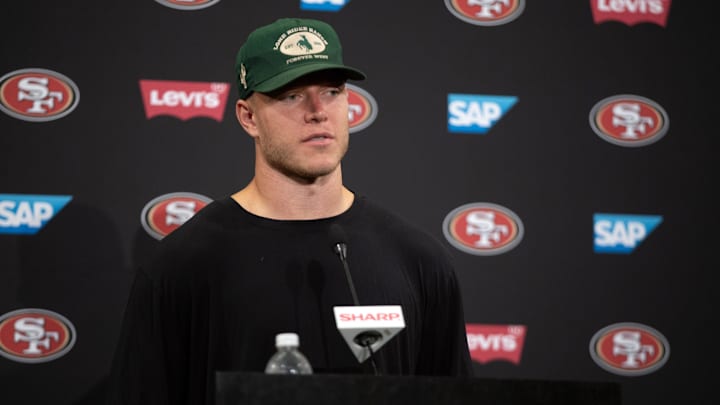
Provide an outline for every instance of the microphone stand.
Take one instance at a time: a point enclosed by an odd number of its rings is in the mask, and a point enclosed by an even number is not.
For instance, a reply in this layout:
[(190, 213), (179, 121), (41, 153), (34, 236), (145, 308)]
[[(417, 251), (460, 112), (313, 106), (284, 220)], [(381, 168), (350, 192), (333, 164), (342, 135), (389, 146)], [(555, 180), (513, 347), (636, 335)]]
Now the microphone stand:
[[(354, 339), (355, 343), (366, 348), (369, 352), (369, 358), (373, 369), (374, 375), (378, 376), (380, 375), (375, 361), (374, 354), (371, 345), (378, 341), (382, 337), (377, 331), (368, 331), (358, 334)], [(340, 259), (343, 266), (352, 297), (355, 306), (360, 306), (355, 289), (347, 260), (347, 244), (340, 242), (338, 242), (333, 245), (333, 249)]]

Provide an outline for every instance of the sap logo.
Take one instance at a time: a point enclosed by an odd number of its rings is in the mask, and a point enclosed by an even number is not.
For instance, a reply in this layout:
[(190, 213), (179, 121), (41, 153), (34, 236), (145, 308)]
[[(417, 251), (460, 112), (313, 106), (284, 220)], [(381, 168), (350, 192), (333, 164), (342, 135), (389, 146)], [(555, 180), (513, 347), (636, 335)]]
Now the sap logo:
[(35, 234), (47, 224), (72, 198), (71, 196), (20, 195), (14, 194), (0, 194), (0, 234)]
[(517, 101), (517, 97), (510, 96), (477, 95), (457, 94), (448, 94), (448, 131), (456, 133), (473, 133), (484, 134), (488, 132), (496, 122), (514, 106)]
[(300, 0), (300, 10), (325, 11), (336, 12), (342, 9), (351, 0)]
[(599, 213), (594, 215), (594, 251), (598, 253), (621, 254), (630, 254), (662, 221), (662, 216), (636, 215), (606, 214)]

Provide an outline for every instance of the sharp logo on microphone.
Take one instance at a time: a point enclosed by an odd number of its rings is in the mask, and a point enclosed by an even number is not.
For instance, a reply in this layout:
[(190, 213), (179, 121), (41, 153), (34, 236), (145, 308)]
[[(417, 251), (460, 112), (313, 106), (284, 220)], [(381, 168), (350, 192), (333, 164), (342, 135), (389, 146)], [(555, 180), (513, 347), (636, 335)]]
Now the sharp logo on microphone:
[(667, 133), (669, 126), (669, 118), (664, 109), (657, 103), (644, 97), (633, 95), (617, 95), (601, 100), (591, 110), (589, 117), (591, 127), (597, 135), (607, 142), (626, 147), (636, 147), (645, 146), (657, 142)]
[(159, 80), (140, 80), (140, 87), (142, 95), (147, 119), (162, 115), (174, 116), (181, 120), (186, 120), (196, 117), (207, 117), (222, 122), (230, 86), (226, 83), (169, 81)]
[(359, 362), (365, 361), (370, 355), (368, 348), (359, 344), (364, 336), (373, 337), (368, 342), (374, 353), (383, 346), (405, 327), (402, 307), (398, 305), (376, 305), (374, 306), (337, 306), (333, 308), (337, 328)]
[(515, 364), (519, 364), (523, 349), (526, 333), (526, 326), (522, 325), (500, 325), (478, 324), (466, 324), (466, 330), (469, 349), (472, 359), (480, 363), (486, 363), (498, 360), (505, 360)]
[(52, 121), (68, 115), (76, 108), (79, 102), (79, 90), (73, 81), (60, 73), (45, 69), (29, 68), (14, 71), (6, 74), (0, 78), (0, 110), (13, 117), (24, 121), (39, 122)]
[(631, 26), (641, 23), (653, 23), (662, 27), (666, 26), (671, 0), (590, 0), (594, 23), (599, 24), (608, 21), (616, 21)]
[(445, 0), (445, 5), (452, 14), (459, 19), (468, 23), (481, 26), (495, 26), (508, 23), (518, 18), (523, 11), (525, 6), (525, 0)]
[(370, 93), (359, 87), (348, 83), (346, 87), (348, 90), (349, 132), (354, 133), (363, 130), (372, 124), (376, 119), (378, 111), (378, 106), (376, 101)]
[(619, 254), (629, 254), (633, 252), (639, 244), (647, 238), (663, 220), (662, 216), (596, 213), (593, 217), (594, 225), (594, 253)]
[(146, 204), (141, 213), (141, 222), (143, 227), (149, 235), (156, 239), (160, 240), (172, 232), (183, 224), (213, 200), (208, 197), (194, 193), (180, 192), (162, 195), (155, 198)]
[(218, 3), (221, 0), (157, 0), (155, 1), (167, 7), (182, 10), (186, 10), (191, 11), (206, 8)]
[(486, 256), (504, 253), (516, 247), (522, 239), (524, 231), (523, 225), (519, 217), (509, 209), (495, 204), (487, 203), (471, 203), (459, 207), (451, 211), (445, 218), (443, 224), (443, 232), (448, 242), (456, 248), (469, 254)]
[(349, 0), (300, 0), (300, 10), (321, 11), (335, 12), (339, 11), (346, 5), (351, 1)]
[(387, 313), (381, 312), (376, 313), (341, 313), (337, 314), (339, 321), (343, 322), (366, 321), (396, 321), (402, 319), (402, 314), (397, 312), (391, 312)]
[(13, 311), (0, 316), (0, 355), (14, 361), (24, 363), (39, 363), (48, 362), (63, 356), (71, 350), (76, 340), (76, 333), (73, 324), (65, 317), (57, 313), (48, 310), (31, 308)]
[(448, 131), (455, 133), (485, 134), (517, 103), (517, 97), (510, 96), (477, 95), (463, 94), (448, 94)]
[(658, 331), (648, 326), (631, 322), (625, 322), (610, 325), (598, 331), (591, 339), (589, 347), (591, 356), (598, 366), (611, 373), (624, 376), (636, 376), (645, 375), (658, 370), (667, 362), (670, 352), (670, 347), (667, 339)]
[(72, 198), (71, 196), (33, 195), (9, 194), (0, 194), (0, 234), (22, 234), (31, 235), (35, 234), (43, 228), (59, 211), (63, 209)]

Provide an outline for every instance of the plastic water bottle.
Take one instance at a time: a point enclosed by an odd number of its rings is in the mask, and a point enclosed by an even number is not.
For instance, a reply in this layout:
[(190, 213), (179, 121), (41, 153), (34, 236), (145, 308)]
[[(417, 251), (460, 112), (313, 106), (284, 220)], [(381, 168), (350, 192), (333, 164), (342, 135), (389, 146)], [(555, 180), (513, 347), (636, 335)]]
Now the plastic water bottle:
[(265, 369), (265, 373), (270, 374), (295, 374), (300, 375), (313, 373), (312, 367), (305, 355), (299, 351), (299, 336), (295, 333), (281, 333), (276, 335), (275, 341), (275, 345), (277, 349), (276, 353), (269, 359)]

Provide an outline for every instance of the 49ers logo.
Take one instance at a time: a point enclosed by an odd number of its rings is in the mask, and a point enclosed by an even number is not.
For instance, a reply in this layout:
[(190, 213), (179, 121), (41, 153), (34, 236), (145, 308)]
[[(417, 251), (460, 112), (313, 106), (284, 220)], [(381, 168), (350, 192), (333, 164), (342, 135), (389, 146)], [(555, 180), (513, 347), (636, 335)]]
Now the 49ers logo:
[(669, 125), (669, 118), (664, 109), (657, 103), (646, 98), (634, 95), (617, 95), (601, 100), (592, 109), (589, 117), (591, 126), (598, 136), (609, 142), (620, 146), (631, 147), (645, 146), (658, 141), (667, 133)]
[(451, 13), (461, 20), (475, 25), (488, 26), (494, 26), (508, 23), (517, 18), (523, 12), (525, 4), (525, 0), (445, 0), (445, 5)]
[(349, 131), (351, 133), (357, 132), (367, 127), (373, 123), (376, 118), (378, 109), (377, 104), (375, 100), (370, 93), (359, 87), (351, 84), (346, 84), (346, 88), (348, 89)]
[(629, 322), (625, 322), (607, 326), (596, 333), (590, 341), (590, 355), (598, 366), (612, 373), (627, 376), (635, 376), (648, 374), (662, 367), (668, 359), (670, 351), (669, 343), (661, 333), (654, 329), (645, 325)]
[(40, 309), (23, 309), (10, 312), (0, 316), (0, 355), (14, 361), (25, 363), (36, 363), (47, 362), (58, 358), (68, 353), (74, 345), (76, 338), (75, 328), (69, 320), (61, 315), (51, 311)]
[(210, 198), (199, 194), (182, 192), (172, 193), (159, 196), (147, 203), (143, 209), (141, 215), (141, 222), (143, 227), (147, 233), (156, 239), (160, 240), (182, 225), (199, 211), (212, 201)]
[(519, 217), (507, 208), (492, 203), (471, 203), (456, 208), (447, 215), (443, 223), (443, 232), (448, 242), (461, 251), (475, 255), (495, 255), (507, 252), (519, 244), (523, 236), (523, 225)]
[(176, 9), (185, 10), (194, 10), (201, 9), (212, 6), (221, 0), (155, 0), (159, 3), (165, 6)]
[(0, 110), (13, 117), (27, 121), (39, 122), (55, 120), (64, 117), (75, 109), (79, 101), (79, 91), (76, 85), (67, 77), (59, 73), (50, 70), (34, 68), (28, 68), (14, 71), (0, 77)]

